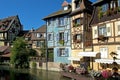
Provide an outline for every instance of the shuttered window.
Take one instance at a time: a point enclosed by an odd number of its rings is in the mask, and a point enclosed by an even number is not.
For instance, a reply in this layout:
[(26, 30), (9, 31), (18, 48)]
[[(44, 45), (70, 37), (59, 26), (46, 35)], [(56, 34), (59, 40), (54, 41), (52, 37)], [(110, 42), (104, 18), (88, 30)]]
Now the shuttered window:
[(58, 57), (67, 57), (69, 54), (69, 49), (67, 48), (58, 48), (57, 51)]
[(64, 41), (67, 42), (68, 40), (68, 35), (69, 37), (68, 32), (65, 32), (64, 37)]
[(112, 33), (111, 28), (111, 24), (106, 24), (107, 30), (107, 36), (111, 36)]
[(120, 35), (120, 23), (118, 26), (118, 35)]
[(117, 55), (118, 53), (117, 58), (120, 59), (120, 46), (117, 46)]
[(101, 58), (107, 58), (108, 56), (108, 48), (104, 47), (102, 47), (101, 49), (100, 47)]
[(98, 38), (98, 29), (96, 25), (94, 28), (93, 26), (93, 38)]

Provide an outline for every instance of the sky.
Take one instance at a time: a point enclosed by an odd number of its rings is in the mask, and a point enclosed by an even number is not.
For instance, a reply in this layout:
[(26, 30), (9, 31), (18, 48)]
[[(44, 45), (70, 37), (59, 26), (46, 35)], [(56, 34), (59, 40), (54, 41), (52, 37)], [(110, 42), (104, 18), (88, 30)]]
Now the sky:
[[(42, 19), (48, 15), (56, 11), (61, 9), (62, 8), (61, 6), (64, 0), (0, 0), (0, 19), (6, 18), (10, 16), (13, 16), (18, 15), (19, 18), (22, 25), (23, 25), (25, 31), (26, 30), (30, 30), (32, 28), (36, 29), (45, 24), (45, 21), (43, 20)], [(70, 3), (72, 1), (70, 0), (65, 0)], [(93, 2), (97, 0), (91, 0)]]

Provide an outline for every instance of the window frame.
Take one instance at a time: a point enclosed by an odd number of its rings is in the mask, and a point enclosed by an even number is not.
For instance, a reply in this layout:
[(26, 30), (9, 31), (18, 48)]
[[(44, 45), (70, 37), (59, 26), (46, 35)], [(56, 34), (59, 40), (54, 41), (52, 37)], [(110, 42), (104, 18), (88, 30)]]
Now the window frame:
[[(106, 25), (102, 25), (98, 27), (98, 35), (100, 36), (100, 35), (107, 36), (107, 28)], [(100, 30), (100, 29), (102, 29)], [(106, 29), (104, 30), (104, 29)], [(105, 32), (104, 32), (105, 31)]]
[[(101, 58), (101, 59), (108, 58), (108, 47), (100, 47), (99, 52), (100, 50), (101, 56), (100, 54)], [(105, 50), (106, 49), (106, 53), (102, 50)], [(104, 53), (103, 54), (103, 52), (104, 52)], [(103, 57), (103, 55), (104, 55), (104, 56)]]

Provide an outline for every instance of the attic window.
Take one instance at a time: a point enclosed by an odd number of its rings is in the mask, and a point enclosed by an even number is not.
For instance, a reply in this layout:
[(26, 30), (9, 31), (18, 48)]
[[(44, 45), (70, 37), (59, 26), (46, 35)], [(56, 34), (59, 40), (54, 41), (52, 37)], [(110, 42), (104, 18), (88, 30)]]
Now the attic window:
[(68, 10), (68, 6), (64, 6), (63, 8), (64, 10)]

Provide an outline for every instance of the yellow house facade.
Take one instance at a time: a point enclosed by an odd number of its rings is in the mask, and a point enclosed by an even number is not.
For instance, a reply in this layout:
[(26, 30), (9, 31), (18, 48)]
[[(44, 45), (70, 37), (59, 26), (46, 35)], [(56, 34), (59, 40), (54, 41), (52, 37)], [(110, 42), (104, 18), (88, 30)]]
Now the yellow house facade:
[[(76, 67), (76, 66), (80, 66), (81, 63), (84, 62), (90, 66), (90, 57), (86, 55), (84, 55), (84, 53), (89, 52), (93, 51), (92, 50), (92, 46), (91, 42), (92, 44), (91, 39), (92, 35), (90, 27), (88, 25), (91, 18), (92, 11), (92, 7), (91, 5), (92, 3), (88, 0), (72, 0), (72, 11), (70, 15), (71, 17), (71, 50), (72, 48), (71, 52), (71, 56), (67, 59), (71, 60), (71, 64)], [(88, 6), (89, 4), (89, 8)]]
[[(120, 60), (120, 12), (118, 8), (119, 7), (120, 7), (119, 3), (120, 1), (120, 0), (116, 1), (118, 2), (110, 0), (109, 2), (101, 1), (97, 2), (94, 4), (92, 4), (96, 7), (95, 8), (93, 12), (92, 22), (91, 20), (90, 24), (91, 22), (92, 32), (93, 47), (93, 51), (97, 53), (96, 57), (94, 59), (94, 63), (92, 65), (94, 66), (93, 69), (98, 70), (100, 70), (106, 68), (110, 68), (110, 69), (114, 66), (113, 61), (114, 63), (113, 57), (111, 55), (112, 52), (119, 54), (115, 56), (117, 59), (115, 59), (115, 62), (119, 65), (115, 65), (119, 68)], [(114, 4), (114, 6), (111, 5)]]

